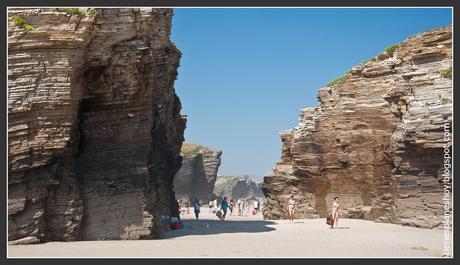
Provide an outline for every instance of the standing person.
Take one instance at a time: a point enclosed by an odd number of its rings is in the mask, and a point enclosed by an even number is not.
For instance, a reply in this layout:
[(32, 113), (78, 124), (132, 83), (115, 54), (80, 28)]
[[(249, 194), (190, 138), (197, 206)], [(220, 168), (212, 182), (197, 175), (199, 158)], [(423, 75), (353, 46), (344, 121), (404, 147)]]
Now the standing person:
[(250, 204), (249, 199), (246, 199), (245, 204), (245, 216), (249, 216), (250, 208)]
[(241, 216), (242, 208), (241, 203), (241, 199), (238, 199), (237, 202), (238, 212), (238, 216)]
[(209, 214), (211, 214), (213, 209), (213, 203), (212, 199), (209, 203)]
[(290, 222), (294, 221), (294, 217), (296, 204), (295, 200), (294, 195), (291, 195), (288, 201), (288, 218), (290, 221)]
[(227, 213), (227, 208), (229, 207), (227, 199), (227, 197), (224, 197), (223, 201), (221, 205), (221, 208), (223, 212), (222, 219), (221, 219), (222, 221), (226, 219), (225, 218)]
[(331, 229), (333, 229), (335, 224), (335, 227), (337, 227), (338, 223), (339, 215), (341, 212), (341, 207), (339, 201), (339, 197), (335, 197), (333, 202), (332, 205), (332, 216), (333, 222), (331, 226)]
[(197, 221), (199, 218), (200, 208), (200, 204), (197, 198), (195, 198), (194, 205), (194, 211), (196, 218)]
[(213, 212), (215, 213), (217, 210), (218, 206), (217, 201), (217, 197), (213, 202)]
[(259, 201), (260, 200), (256, 199), (254, 201), (254, 211), (256, 211), (256, 215), (259, 215)]
[(190, 202), (188, 199), (186, 202), (186, 214), (190, 214)]
[(234, 207), (235, 204), (233, 199), (230, 199), (229, 209), (230, 211), (230, 215), (232, 215)]

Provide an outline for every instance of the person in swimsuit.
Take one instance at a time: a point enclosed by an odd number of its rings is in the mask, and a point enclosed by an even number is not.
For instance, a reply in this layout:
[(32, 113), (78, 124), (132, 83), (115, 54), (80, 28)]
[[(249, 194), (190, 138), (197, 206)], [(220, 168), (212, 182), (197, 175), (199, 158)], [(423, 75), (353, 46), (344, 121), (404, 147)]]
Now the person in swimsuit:
[(230, 211), (230, 215), (232, 215), (234, 207), (235, 204), (233, 199), (230, 199), (229, 209)]
[(211, 214), (213, 209), (213, 201), (210, 201), (209, 204), (209, 214)]
[(332, 204), (332, 218), (334, 221), (332, 225), (331, 224), (331, 229), (333, 229), (335, 225), (336, 228), (338, 224), (339, 215), (341, 211), (341, 209), (339, 201), (339, 197), (335, 197), (334, 200), (334, 202)]
[(290, 222), (294, 221), (295, 207), (296, 201), (295, 203), (294, 195), (291, 195), (290, 199), (288, 201), (288, 218)]

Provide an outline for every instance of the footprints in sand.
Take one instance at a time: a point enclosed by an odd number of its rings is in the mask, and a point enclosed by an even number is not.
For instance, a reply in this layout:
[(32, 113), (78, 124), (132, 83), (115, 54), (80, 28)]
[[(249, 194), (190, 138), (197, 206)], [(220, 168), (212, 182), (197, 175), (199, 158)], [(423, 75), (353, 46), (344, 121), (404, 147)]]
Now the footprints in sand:
[(415, 250), (428, 251), (429, 249), (422, 246), (418, 246), (416, 247), (411, 247), (411, 250)]

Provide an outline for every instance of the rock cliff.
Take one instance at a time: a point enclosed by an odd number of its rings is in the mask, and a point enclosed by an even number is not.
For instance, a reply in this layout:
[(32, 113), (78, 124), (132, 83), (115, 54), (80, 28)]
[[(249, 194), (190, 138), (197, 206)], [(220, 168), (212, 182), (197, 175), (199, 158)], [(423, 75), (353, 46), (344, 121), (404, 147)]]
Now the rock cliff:
[(176, 196), (179, 200), (192, 202), (196, 198), (205, 203), (214, 198), (213, 191), (214, 185), (216, 181), (218, 169), (221, 162), (221, 151), (210, 149), (206, 147), (190, 143), (184, 143), (181, 150), (181, 155), (183, 158), (181, 167), (174, 180), (174, 188)]
[(8, 12), (8, 183), (8, 239), (35, 238), (40, 241), (61, 240), (129, 239), (152, 238), (168, 226), (161, 222), (161, 215), (177, 215), (173, 187), (173, 177), (180, 166), (181, 158), (179, 154), (186, 120), (180, 115), (181, 104), (174, 91), (173, 86), (181, 53), (170, 41), (172, 10), (145, 8), (132, 9), (16, 8)]
[(224, 176), (218, 176), (216, 181), (214, 185), (214, 189), (213, 191), (214, 195), (220, 199), (224, 197), (232, 198), (235, 200), (240, 199), (253, 199), (257, 198), (260, 199), (264, 199), (265, 197), (261, 189), (259, 188), (257, 183), (253, 180), (246, 177)]
[(264, 179), (263, 189), (268, 199), (264, 209), (264, 218), (275, 219), (286, 217), (286, 200), (293, 193), (299, 203), (299, 217), (309, 218), (324, 217), (329, 213), (333, 198), (338, 195), (341, 199), (344, 217), (366, 219), (429, 228), (441, 226), (443, 209), (443, 177), (444, 132), (449, 131), (452, 118), (452, 30), (449, 26), (414, 35), (397, 45), (389, 47), (376, 57), (353, 68), (341, 78), (335, 80), (318, 92), (319, 105), (301, 111), (299, 125), (293, 129), (281, 133), (282, 145), (281, 159)]

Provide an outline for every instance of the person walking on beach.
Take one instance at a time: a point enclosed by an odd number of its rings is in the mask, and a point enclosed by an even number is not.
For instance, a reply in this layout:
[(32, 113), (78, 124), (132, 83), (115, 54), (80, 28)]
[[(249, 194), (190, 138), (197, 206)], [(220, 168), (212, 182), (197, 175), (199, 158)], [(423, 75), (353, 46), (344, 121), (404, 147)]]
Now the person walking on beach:
[(295, 200), (294, 195), (291, 195), (288, 201), (288, 218), (290, 222), (292, 222), (294, 221), (294, 217), (296, 204)]
[(230, 211), (230, 215), (232, 215), (234, 207), (235, 204), (233, 199), (230, 199), (229, 209)]
[(339, 197), (335, 197), (333, 202), (332, 205), (332, 216), (333, 222), (331, 226), (331, 229), (335, 228), (334, 227), (334, 226), (337, 227), (338, 223), (339, 215), (341, 212), (341, 207), (339, 201)]
[(237, 200), (238, 211), (238, 215), (241, 216), (242, 214), (242, 200), (240, 199)]
[(221, 208), (223, 212), (223, 214), (221, 220), (224, 221), (227, 213), (227, 209), (229, 206), (228, 204), (227, 197), (224, 197), (221, 207)]
[(253, 202), (254, 209), (255, 215), (258, 215), (258, 201), (256, 198)]
[(217, 212), (218, 204), (217, 205), (217, 200), (216, 198), (213, 202), (213, 213)]
[(197, 221), (199, 218), (200, 208), (200, 204), (197, 198), (195, 198), (194, 205), (194, 211), (196, 218)]
[(244, 210), (245, 214), (243, 215), (248, 216), (249, 216), (250, 210), (250, 204), (249, 199), (246, 199), (245, 204), (244, 202), (245, 212)]
[(209, 204), (209, 214), (213, 213), (212, 212), (212, 209), (214, 206), (213, 207), (214, 201), (210, 201)]

